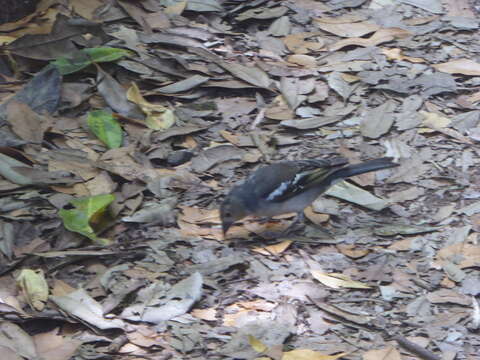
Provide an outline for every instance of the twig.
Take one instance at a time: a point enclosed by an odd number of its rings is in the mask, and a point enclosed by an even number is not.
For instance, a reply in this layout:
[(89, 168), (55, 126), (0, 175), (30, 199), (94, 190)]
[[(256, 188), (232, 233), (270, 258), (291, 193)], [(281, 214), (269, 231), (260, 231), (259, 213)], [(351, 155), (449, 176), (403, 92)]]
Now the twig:
[(425, 360), (440, 360), (442, 359), (430, 351), (408, 340), (404, 337), (400, 335), (397, 335), (392, 338), (398, 343), (398, 344), (413, 354), (414, 354)]
[(265, 117), (266, 107), (261, 107), (263, 108), (260, 108), (252, 124), (250, 125), (249, 130), (251, 131), (255, 129), (261, 122), (264, 118)]

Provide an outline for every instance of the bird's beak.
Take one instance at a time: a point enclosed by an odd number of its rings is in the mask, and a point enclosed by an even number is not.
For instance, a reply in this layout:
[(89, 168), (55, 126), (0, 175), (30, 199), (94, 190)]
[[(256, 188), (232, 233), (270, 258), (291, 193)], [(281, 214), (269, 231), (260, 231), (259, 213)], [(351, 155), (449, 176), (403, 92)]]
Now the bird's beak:
[(224, 237), (225, 237), (228, 230), (231, 226), (234, 223), (231, 221), (222, 221), (222, 228)]

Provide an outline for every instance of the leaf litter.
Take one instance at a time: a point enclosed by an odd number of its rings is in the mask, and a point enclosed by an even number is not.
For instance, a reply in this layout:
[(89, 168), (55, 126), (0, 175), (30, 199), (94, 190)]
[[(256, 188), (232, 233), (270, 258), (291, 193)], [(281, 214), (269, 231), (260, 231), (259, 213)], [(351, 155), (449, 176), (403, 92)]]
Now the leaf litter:
[[(0, 66), (0, 283), (1, 344), (6, 356), (17, 359), (62, 359), (113, 356), (196, 359), (250, 358), (281, 359), (474, 359), (480, 354), (478, 297), (480, 293), (479, 201), (478, 144), (480, 137), (478, 74), (478, 8), (468, 1), (276, 1), (231, 2), (212, 0), (126, 2), (72, 1), (65, 6), (42, 0), (33, 14), (16, 22), (0, 24), (2, 47)], [(288, 159), (321, 158), (342, 155), (353, 161), (391, 155), (402, 166), (339, 183), (305, 210), (306, 226), (293, 234), (277, 236), (292, 222), (293, 213), (267, 220), (248, 218), (232, 227), (228, 240), (223, 237), (217, 206), (229, 188), (263, 163)]]

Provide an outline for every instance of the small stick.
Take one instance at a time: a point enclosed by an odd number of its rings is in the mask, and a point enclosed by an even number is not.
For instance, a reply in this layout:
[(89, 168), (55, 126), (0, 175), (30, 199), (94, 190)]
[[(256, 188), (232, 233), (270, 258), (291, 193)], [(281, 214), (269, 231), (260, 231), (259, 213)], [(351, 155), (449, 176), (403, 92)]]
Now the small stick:
[(413, 354), (414, 354), (425, 360), (440, 360), (442, 359), (430, 351), (408, 340), (404, 337), (400, 335), (397, 335), (392, 338), (398, 343), (398, 344)]

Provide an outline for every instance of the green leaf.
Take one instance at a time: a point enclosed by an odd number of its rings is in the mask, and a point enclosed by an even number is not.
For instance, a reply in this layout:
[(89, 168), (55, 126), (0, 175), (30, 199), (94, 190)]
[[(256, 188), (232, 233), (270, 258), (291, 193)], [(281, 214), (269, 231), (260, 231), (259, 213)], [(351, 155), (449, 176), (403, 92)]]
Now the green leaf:
[(110, 241), (107, 239), (97, 237), (94, 229), (90, 224), (98, 224), (107, 217), (106, 214), (106, 210), (109, 204), (114, 201), (115, 198), (113, 194), (104, 194), (94, 196), (75, 199), (69, 203), (76, 208), (72, 209), (61, 209), (59, 214), (63, 221), (65, 228), (73, 232), (79, 233), (102, 245), (107, 245)]
[(61, 57), (52, 62), (59, 70), (62, 75), (70, 74), (81, 70), (94, 63), (106, 62), (110, 62), (118, 60), (124, 57), (131, 56), (133, 52), (126, 50), (117, 48), (105, 47), (100, 47), (98, 48), (86, 48), (69, 55)]
[(102, 110), (91, 111), (88, 115), (87, 122), (88, 126), (93, 133), (110, 149), (117, 148), (121, 146), (123, 137), (122, 133), (122, 129), (117, 121), (110, 112)]
[(90, 57), (92, 62), (96, 63), (103, 62), (112, 62), (120, 59), (124, 57), (132, 56), (133, 52), (123, 49), (107, 47), (100, 47), (98, 48), (87, 48), (82, 50)]
[(67, 56), (61, 57), (52, 62), (51, 64), (57, 67), (59, 71), (62, 75), (65, 75), (77, 72), (89, 66), (92, 62), (88, 56), (82, 51), (78, 51), (71, 55)]

